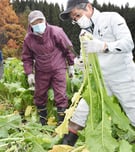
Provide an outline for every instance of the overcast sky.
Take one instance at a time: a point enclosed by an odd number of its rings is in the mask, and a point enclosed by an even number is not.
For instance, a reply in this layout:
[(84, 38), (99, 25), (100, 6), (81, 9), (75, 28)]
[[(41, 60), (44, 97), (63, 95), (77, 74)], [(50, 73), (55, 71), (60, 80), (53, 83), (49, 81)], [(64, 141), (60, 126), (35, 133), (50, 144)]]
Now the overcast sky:
[[(119, 6), (123, 5), (124, 7), (127, 2), (128, 2), (130, 7), (135, 7), (135, 1), (133, 0), (98, 0), (96, 1), (100, 4), (106, 3), (107, 5), (109, 1), (111, 4), (115, 4), (115, 5)], [(66, 7), (67, 0), (46, 0), (49, 4), (50, 2), (55, 3), (59, 3), (60, 6), (62, 3), (65, 9)], [(93, 0), (88, 0), (91, 2), (93, 2)]]

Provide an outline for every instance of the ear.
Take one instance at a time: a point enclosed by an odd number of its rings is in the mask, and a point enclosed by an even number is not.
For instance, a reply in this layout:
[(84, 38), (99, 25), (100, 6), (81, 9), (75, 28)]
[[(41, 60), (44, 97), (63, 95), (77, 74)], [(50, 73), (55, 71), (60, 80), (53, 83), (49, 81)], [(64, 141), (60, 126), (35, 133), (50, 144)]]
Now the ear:
[(88, 3), (86, 7), (88, 14), (87, 13), (88, 17), (91, 17), (93, 13), (93, 9), (94, 10), (92, 5), (90, 4), (92, 3)]
[(93, 10), (92, 4), (91, 6), (91, 3), (88, 3), (86, 8), (88, 8), (90, 12), (91, 11)]

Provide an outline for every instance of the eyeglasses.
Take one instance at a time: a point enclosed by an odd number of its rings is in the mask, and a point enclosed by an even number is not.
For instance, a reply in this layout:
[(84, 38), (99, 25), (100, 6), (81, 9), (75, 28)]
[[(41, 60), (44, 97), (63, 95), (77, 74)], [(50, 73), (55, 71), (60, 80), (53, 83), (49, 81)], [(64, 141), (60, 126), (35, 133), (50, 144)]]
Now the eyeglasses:
[(79, 8), (79, 12), (74, 13), (76, 12), (73, 13), (75, 14), (70, 16), (72, 20), (72, 24), (76, 24), (78, 19), (80, 19), (83, 15), (82, 10), (86, 10), (87, 3), (81, 3), (77, 6), (76, 7), (78, 10)]

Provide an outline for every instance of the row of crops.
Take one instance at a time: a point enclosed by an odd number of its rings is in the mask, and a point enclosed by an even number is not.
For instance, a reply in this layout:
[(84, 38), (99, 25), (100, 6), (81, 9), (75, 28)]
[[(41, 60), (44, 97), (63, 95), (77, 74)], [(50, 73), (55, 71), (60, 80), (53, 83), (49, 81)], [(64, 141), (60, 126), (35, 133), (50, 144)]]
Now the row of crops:
[[(19, 59), (13, 58), (9, 58), (4, 61), (4, 73), (3, 77), (0, 81), (0, 152), (65, 152), (130, 152), (135, 152), (135, 148), (134, 144), (135, 140), (135, 131), (125, 114), (118, 103), (115, 97), (108, 97), (103, 86), (102, 88), (102, 77), (98, 68), (98, 63), (95, 56), (90, 56), (88, 57), (92, 63), (85, 62), (85, 57), (83, 54), (86, 67), (84, 72), (80, 71), (77, 66), (75, 69), (75, 76), (72, 80), (67, 77), (67, 94), (69, 98), (69, 105), (72, 101), (72, 98), (75, 94), (83, 96), (88, 103), (90, 107), (90, 112), (85, 129), (79, 132), (79, 138), (75, 146), (76, 147), (65, 146), (59, 145), (61, 138), (60, 134), (64, 134), (63, 129), (65, 128), (64, 124), (58, 128), (56, 125), (56, 109), (54, 105), (53, 98), (53, 92), (50, 88), (49, 92), (47, 110), (48, 108), (48, 125), (42, 127), (39, 122), (37, 112), (35, 107), (33, 103), (33, 99), (34, 87), (28, 87), (27, 79), (24, 73), (22, 63)], [(94, 68), (90, 72), (90, 65), (93, 64), (92, 67), (95, 67), (98, 72), (94, 73)], [(59, 133), (56, 133), (56, 128), (59, 129)], [(81, 87), (81, 91), (79, 91)]]
[[(56, 109), (54, 105), (53, 98), (54, 100), (53, 92), (50, 88), (48, 98), (48, 103), (47, 107), (48, 111), (48, 126), (42, 126), (39, 122), (37, 113), (36, 108), (33, 103), (33, 99), (34, 87), (29, 87), (26, 76), (24, 73), (23, 66), (21, 60), (14, 58), (7, 58), (4, 62), (4, 73), (3, 77), (0, 81), (0, 152), (36, 152), (40, 151), (42, 152), (46, 152), (52, 149), (54, 145), (58, 145), (61, 138), (55, 133), (56, 123)], [(71, 86), (71, 81), (67, 78), (67, 92), (69, 99), (71, 98), (73, 93), (79, 87), (82, 78), (75, 78)], [(71, 147), (65, 146), (61, 148), (66, 150), (71, 148)]]

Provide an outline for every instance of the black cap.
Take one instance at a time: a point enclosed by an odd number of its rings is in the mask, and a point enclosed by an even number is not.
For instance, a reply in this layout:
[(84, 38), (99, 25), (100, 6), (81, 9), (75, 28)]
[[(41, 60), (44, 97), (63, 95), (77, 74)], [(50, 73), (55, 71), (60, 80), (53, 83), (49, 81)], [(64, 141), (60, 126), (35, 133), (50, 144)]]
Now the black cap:
[(89, 1), (87, 0), (68, 0), (67, 5), (67, 7), (65, 11), (61, 12), (59, 16), (61, 20), (66, 20), (70, 18), (69, 13), (70, 15), (71, 10), (79, 4), (82, 3), (89, 3)]

